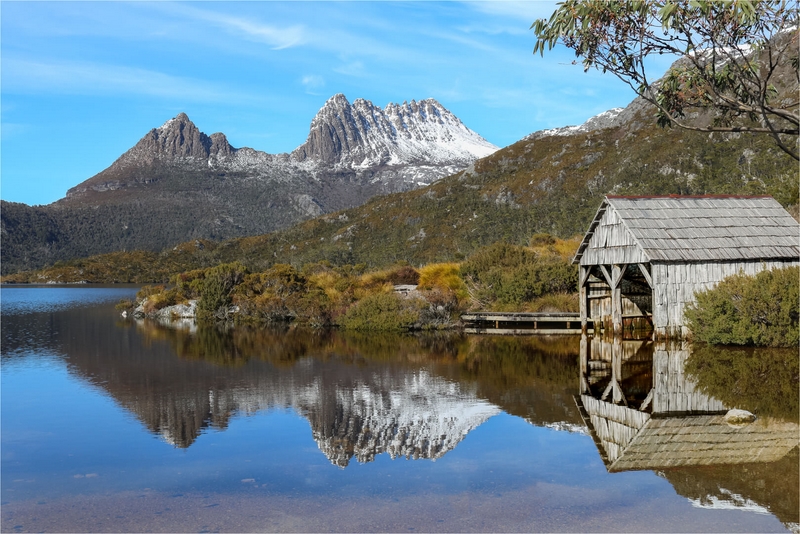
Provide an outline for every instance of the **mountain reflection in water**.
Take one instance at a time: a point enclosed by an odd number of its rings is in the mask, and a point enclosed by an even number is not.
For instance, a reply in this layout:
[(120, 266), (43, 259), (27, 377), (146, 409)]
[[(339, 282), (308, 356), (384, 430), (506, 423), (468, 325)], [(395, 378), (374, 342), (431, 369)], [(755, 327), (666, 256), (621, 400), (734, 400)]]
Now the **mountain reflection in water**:
[(344, 468), (354, 456), (360, 462), (372, 461), (377, 454), (387, 453), (393, 458), (436, 459), (455, 447), (471, 430), (502, 410), (522, 417), (536, 425), (582, 430), (582, 422), (571, 398), (578, 347), (576, 338), (509, 338), (494, 340), (450, 334), (414, 336), (390, 335), (347, 335), (338, 332), (279, 328), (271, 329), (237, 328), (226, 330), (209, 327), (186, 330), (169, 328), (150, 321), (120, 322), (119, 327), (136, 329), (140, 336), (131, 336), (129, 345), (104, 346), (106, 338), (78, 325), (63, 326), (73, 334), (63, 342), (71, 366), (110, 393), (150, 429), (177, 447), (190, 447), (206, 427), (224, 429), (234, 413), (250, 413), (275, 408), (291, 408), (310, 422), (316, 443), (331, 462)]

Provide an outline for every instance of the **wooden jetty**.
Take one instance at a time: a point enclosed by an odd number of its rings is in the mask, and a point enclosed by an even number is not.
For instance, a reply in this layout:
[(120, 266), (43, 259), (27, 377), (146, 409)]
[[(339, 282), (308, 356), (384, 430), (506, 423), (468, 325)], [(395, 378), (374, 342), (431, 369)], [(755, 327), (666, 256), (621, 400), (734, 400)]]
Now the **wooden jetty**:
[(537, 334), (541, 335), (564, 334), (581, 334), (581, 319), (579, 313), (565, 313), (561, 312), (545, 313), (501, 312), (473, 312), (460, 315), (465, 327), (465, 332), (480, 334), (523, 335)]

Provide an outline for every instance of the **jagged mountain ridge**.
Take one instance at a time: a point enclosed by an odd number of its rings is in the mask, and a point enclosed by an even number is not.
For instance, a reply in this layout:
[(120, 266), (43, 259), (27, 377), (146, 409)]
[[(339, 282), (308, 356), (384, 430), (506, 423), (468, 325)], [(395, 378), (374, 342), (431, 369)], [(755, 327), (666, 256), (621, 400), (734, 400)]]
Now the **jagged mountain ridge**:
[(419, 188), (456, 172), (497, 149), (466, 126), (434, 99), (391, 104), (382, 109), (360, 98), (351, 105), (343, 94), (330, 98), (313, 119), (307, 141), (289, 154), (270, 154), (246, 147), (234, 148), (223, 133), (204, 134), (184, 112), (153, 129), (103, 171), (70, 189), (64, 198), (50, 205), (33, 207), (14, 203), (2, 202), (2, 273), (40, 267), (56, 261), (113, 251), (139, 249), (158, 251), (192, 239), (222, 240), (274, 231), (321, 214), (361, 205), (373, 196)]
[(270, 154), (245, 147), (239, 149), (232, 147), (223, 133), (205, 134), (183, 112), (147, 133), (140, 141), (105, 170), (67, 192), (67, 198), (77, 198), (86, 193), (119, 189), (137, 183), (150, 183), (146, 171), (157, 165), (185, 170), (235, 173), (243, 172), (258, 178), (270, 177), (277, 171), (293, 175), (306, 174), (317, 180), (329, 178), (330, 173), (353, 171), (370, 174), (370, 184), (379, 183), (387, 192), (405, 190), (431, 183), (437, 179), (462, 169), (475, 160), (493, 153), (497, 148), (469, 129), (456, 117), (434, 99), (391, 104), (382, 109), (363, 99), (357, 99), (351, 106), (344, 94), (337, 94), (328, 100), (313, 119), (307, 141), (289, 154)]
[(291, 154), (300, 161), (309, 160), (355, 168), (362, 168), (381, 165), (399, 165), (411, 163), (436, 164), (467, 164), (479, 157), (487, 156), (498, 149), (467, 128), (460, 120), (433, 99), (392, 104), (381, 109), (365, 99), (356, 99), (351, 106), (343, 94), (337, 94), (328, 101), (313, 120), (307, 141)]

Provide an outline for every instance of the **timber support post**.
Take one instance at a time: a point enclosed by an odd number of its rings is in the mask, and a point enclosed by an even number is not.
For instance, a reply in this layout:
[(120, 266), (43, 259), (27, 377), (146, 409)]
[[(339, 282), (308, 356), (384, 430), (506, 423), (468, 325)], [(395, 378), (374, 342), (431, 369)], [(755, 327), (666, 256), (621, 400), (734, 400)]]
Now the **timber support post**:
[(623, 328), (622, 303), (621, 282), (628, 265), (613, 264), (611, 272), (612, 306), (612, 316), (613, 332), (615, 336), (621, 335)]
[(586, 285), (588, 281), (590, 269), (587, 267), (581, 265), (579, 272), (579, 306), (581, 326), (581, 331), (584, 335), (587, 331), (588, 315), (588, 300), (587, 287)]

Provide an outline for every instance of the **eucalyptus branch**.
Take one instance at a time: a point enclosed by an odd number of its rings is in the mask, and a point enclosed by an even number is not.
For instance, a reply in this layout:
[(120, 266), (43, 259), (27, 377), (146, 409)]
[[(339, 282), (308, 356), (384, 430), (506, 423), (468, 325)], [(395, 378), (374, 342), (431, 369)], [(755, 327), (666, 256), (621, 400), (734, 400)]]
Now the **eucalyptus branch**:
[[(796, 99), (776, 105), (774, 100), (778, 93), (771, 80), (776, 79), (779, 68), (791, 68), (795, 79), (800, 80), (800, 58), (787, 55), (797, 50), (798, 0), (755, 0), (678, 2), (670, 0), (564, 0), (549, 19), (535, 21), (532, 26), (537, 36), (534, 53), (550, 50), (560, 42), (582, 57), (585, 71), (593, 67), (613, 74), (657, 108), (658, 124), (698, 131), (741, 132), (771, 135), (780, 149), (797, 159), (796, 141), (791, 143), (780, 136), (798, 136), (798, 105)], [(673, 54), (681, 58), (659, 82), (650, 84), (644, 62), (650, 54)], [(708, 110), (715, 117), (712, 126), (696, 126), (684, 118), (689, 109)], [(731, 125), (738, 118), (748, 118), (750, 123)]]

